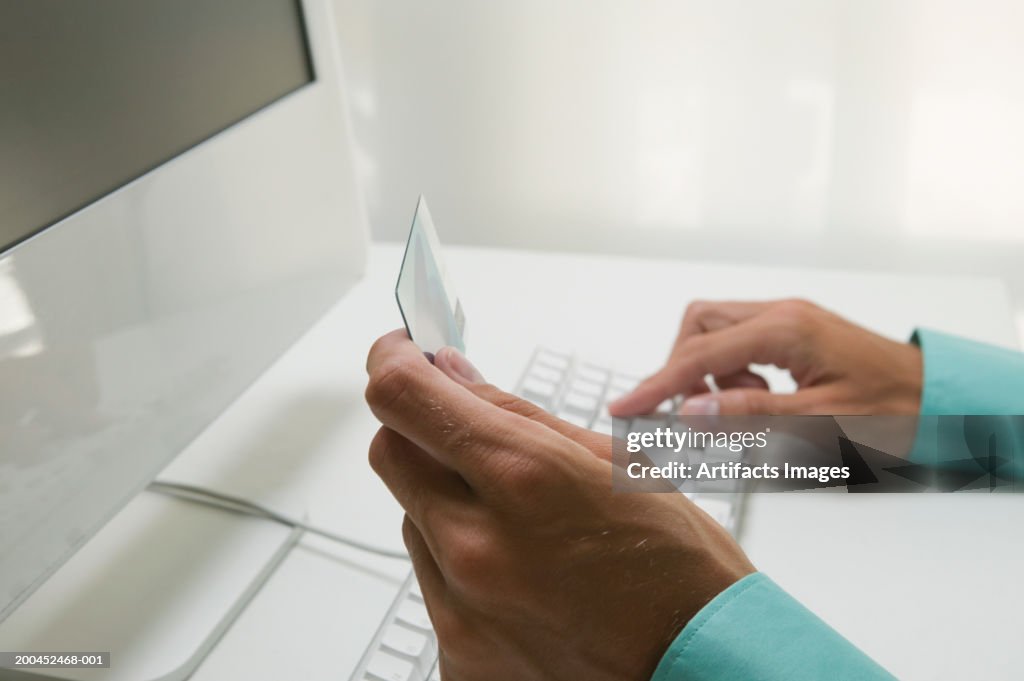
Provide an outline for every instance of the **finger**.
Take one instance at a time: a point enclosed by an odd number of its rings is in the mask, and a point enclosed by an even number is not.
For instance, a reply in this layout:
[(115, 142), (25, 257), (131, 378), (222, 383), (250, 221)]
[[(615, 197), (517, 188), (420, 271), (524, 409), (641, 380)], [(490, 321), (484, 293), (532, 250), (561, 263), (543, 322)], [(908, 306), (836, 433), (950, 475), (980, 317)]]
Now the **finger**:
[(673, 350), (677, 347), (687, 338), (694, 335), (716, 331), (749, 319), (763, 312), (771, 306), (772, 302), (695, 301), (693, 301), (687, 308), (684, 314)]
[(746, 369), (752, 363), (785, 365), (781, 359), (789, 350), (788, 340), (778, 325), (767, 322), (758, 316), (714, 332), (691, 337), (685, 341), (681, 355), (642, 383), (631, 393), (611, 405), (611, 413), (619, 417), (648, 413), (663, 401), (698, 383), (707, 375), (730, 375)]
[(631, 416), (650, 412), (664, 400), (680, 394), (697, 394), (709, 391), (702, 375), (684, 384), (666, 385), (665, 370), (685, 358), (687, 341), (697, 336), (716, 332), (752, 319), (771, 307), (775, 303), (769, 302), (696, 301), (687, 306), (680, 328), (664, 368), (639, 384), (631, 393), (618, 399), (610, 405), (610, 413), (615, 416)]
[(768, 390), (769, 386), (763, 377), (749, 370), (741, 370), (741, 371), (727, 376), (713, 377), (708, 377), (698, 383), (696, 387), (689, 390), (685, 393), (689, 397), (712, 392), (713, 388), (709, 381), (713, 381), (714, 391), (736, 388), (751, 388)]
[(436, 352), (434, 365), (450, 378), (467, 387), (486, 384), (486, 380), (475, 366), (460, 352), (454, 347), (446, 346)]
[(749, 370), (743, 370), (727, 376), (715, 376), (714, 381), (719, 390), (724, 390), (740, 388), (749, 388), (767, 390), (769, 389), (767, 381), (761, 376)]
[(372, 411), (383, 424), (407, 438), (445, 465), (459, 473), (475, 491), (489, 493), (510, 493), (502, 481), (509, 469), (521, 466), (544, 466), (544, 457), (555, 456), (562, 458), (587, 455), (578, 445), (555, 433), (545, 426), (483, 400), (430, 364), (410, 340), (396, 332), (380, 338), (371, 349), (367, 363), (370, 379), (366, 392), (366, 399)]
[[(632, 391), (609, 404), (609, 413), (614, 417), (627, 417), (650, 413), (660, 404), (667, 399), (674, 397), (682, 392), (681, 387), (676, 384), (671, 364), (666, 366), (651, 376), (640, 382)], [(693, 389), (691, 393), (702, 393), (708, 391), (706, 384), (703, 388)]]
[(683, 402), (679, 413), (686, 415), (788, 415), (809, 413), (814, 400), (814, 388), (787, 394), (777, 394), (761, 388), (739, 388), (699, 395), (689, 398)]
[(424, 528), (431, 528), (439, 515), (453, 516), (458, 513), (456, 506), (468, 499), (468, 489), (464, 481), (453, 471), (447, 468), (407, 439), (386, 427), (381, 427), (370, 445), (369, 456), (370, 464), (408, 515)]
[(507, 393), (492, 385), (474, 386), (473, 392), (483, 399), (501, 408), (518, 414), (543, 425), (560, 434), (584, 446), (596, 456), (610, 461), (612, 440), (610, 436), (567, 422), (529, 401)]
[(583, 445), (601, 458), (611, 460), (611, 438), (607, 436), (562, 420), (534, 403), (504, 391), (493, 385), (486, 383), (477, 369), (460, 353), (454, 348), (446, 347), (437, 352), (435, 358), (435, 366), (452, 379), (462, 384), (475, 395), (506, 411), (510, 411), (542, 424), (555, 431)]
[[(367, 374), (371, 373), (381, 360), (386, 359), (385, 351), (391, 348), (412, 342), (406, 330), (403, 328), (391, 331), (377, 339), (373, 345), (367, 357), (366, 366)], [(430, 360), (425, 356), (421, 357), (425, 363), (429, 364)]]

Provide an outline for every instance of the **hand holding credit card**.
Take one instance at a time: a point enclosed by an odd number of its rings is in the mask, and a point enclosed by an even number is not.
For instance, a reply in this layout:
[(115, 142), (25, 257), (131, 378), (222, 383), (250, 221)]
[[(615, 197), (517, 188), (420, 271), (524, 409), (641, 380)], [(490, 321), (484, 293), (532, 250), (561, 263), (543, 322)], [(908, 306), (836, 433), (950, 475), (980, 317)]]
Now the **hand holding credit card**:
[(440, 243), (425, 198), (421, 196), (418, 201), (396, 286), (396, 298), (408, 335), (422, 351), (433, 354), (443, 347), (451, 346), (465, 353), (465, 318), (461, 304), (455, 293), (440, 254)]

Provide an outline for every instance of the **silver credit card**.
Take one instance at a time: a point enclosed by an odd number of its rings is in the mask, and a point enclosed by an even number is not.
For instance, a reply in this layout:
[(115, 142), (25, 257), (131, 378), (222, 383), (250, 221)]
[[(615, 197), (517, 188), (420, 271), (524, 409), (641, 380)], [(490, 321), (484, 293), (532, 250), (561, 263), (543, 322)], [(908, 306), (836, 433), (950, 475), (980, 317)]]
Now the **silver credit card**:
[(433, 353), (445, 346), (452, 346), (464, 353), (465, 319), (461, 304), (455, 293), (440, 254), (440, 243), (424, 197), (420, 196), (418, 202), (396, 286), (396, 299), (410, 338), (425, 352)]

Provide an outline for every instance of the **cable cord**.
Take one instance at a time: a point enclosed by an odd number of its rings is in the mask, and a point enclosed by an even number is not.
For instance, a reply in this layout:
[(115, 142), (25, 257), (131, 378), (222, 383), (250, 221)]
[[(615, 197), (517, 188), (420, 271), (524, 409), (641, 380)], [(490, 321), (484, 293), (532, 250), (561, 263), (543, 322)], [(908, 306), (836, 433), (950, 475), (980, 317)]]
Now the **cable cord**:
[(148, 485), (148, 490), (158, 493), (232, 512), (248, 515), (269, 520), (291, 528), (298, 528), (346, 546), (365, 552), (389, 558), (408, 561), (409, 557), (407, 553), (374, 546), (338, 534), (286, 515), (250, 500), (194, 485), (169, 481), (155, 480)]

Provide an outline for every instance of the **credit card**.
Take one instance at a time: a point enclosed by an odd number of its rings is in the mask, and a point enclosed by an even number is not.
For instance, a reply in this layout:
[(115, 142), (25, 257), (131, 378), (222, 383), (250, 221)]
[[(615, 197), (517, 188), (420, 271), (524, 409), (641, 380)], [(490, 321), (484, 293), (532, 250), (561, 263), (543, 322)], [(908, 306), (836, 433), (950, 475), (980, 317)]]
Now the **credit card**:
[(396, 286), (396, 300), (409, 336), (424, 352), (435, 353), (444, 346), (451, 346), (465, 353), (465, 316), (440, 254), (440, 243), (425, 198), (419, 197)]

